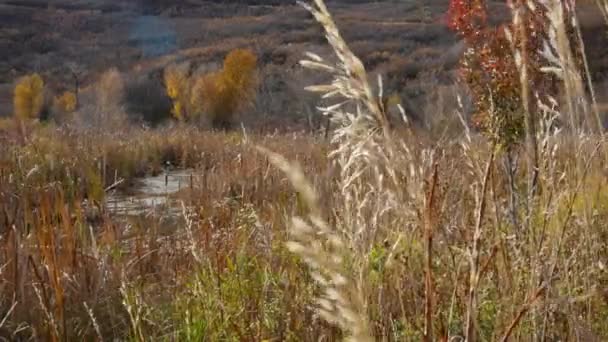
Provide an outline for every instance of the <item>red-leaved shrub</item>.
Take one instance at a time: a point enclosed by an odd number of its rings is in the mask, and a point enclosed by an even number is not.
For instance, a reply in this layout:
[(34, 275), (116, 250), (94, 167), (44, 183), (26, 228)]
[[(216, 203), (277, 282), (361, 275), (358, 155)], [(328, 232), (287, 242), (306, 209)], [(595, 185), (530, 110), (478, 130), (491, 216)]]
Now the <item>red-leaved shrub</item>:
[[(524, 125), (520, 75), (515, 56), (525, 54), (527, 77), (526, 81), (533, 94), (540, 96), (556, 94), (558, 82), (554, 76), (541, 71), (541, 67), (548, 65), (541, 53), (544, 43), (548, 38), (546, 32), (549, 24), (544, 6), (538, 5), (531, 8), (524, 4), (514, 3), (510, 6), (526, 6), (526, 10), (521, 13), (521, 25), (515, 25), (511, 22), (496, 27), (489, 24), (489, 14), (485, 0), (451, 0), (447, 17), (449, 27), (460, 35), (468, 47), (460, 63), (460, 75), (463, 81), (469, 87), (475, 107), (473, 122), (477, 127), (497, 140), (501, 144), (510, 145), (521, 138)], [(528, 105), (534, 110), (535, 101), (531, 100)], [(524, 35), (520, 34), (520, 29), (524, 29)]]

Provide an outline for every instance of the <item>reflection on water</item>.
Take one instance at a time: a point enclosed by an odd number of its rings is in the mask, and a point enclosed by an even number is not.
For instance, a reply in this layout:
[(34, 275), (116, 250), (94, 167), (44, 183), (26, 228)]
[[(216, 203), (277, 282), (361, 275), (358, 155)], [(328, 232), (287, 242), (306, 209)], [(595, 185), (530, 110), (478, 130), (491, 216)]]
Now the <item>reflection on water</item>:
[(193, 170), (177, 170), (156, 176), (146, 177), (138, 180), (135, 185), (128, 194), (123, 192), (118, 191), (108, 194), (105, 201), (106, 208), (110, 213), (120, 216), (136, 216), (144, 214), (157, 212), (167, 214), (176, 215), (181, 212), (181, 205), (179, 201), (171, 196), (183, 188), (189, 186), (193, 175)]

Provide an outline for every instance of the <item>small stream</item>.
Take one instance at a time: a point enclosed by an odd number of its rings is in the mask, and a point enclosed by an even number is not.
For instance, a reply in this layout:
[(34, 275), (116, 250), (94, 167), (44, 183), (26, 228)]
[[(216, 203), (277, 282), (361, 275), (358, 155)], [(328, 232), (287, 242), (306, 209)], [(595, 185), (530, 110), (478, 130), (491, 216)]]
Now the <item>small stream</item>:
[(185, 170), (175, 170), (155, 176), (144, 177), (136, 180), (134, 185), (128, 192), (116, 190), (106, 195), (105, 204), (107, 210), (113, 215), (126, 217), (129, 216), (137, 216), (152, 213), (159, 213), (173, 215), (178, 215), (182, 210), (180, 202), (173, 195), (183, 188), (190, 186), (194, 171), (190, 169)]

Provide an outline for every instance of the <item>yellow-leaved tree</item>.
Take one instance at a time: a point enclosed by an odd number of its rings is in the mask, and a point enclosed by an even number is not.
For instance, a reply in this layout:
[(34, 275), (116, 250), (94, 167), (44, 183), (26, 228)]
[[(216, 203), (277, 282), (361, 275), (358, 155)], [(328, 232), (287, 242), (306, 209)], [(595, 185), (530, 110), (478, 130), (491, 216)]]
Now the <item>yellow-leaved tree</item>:
[(77, 108), (77, 97), (75, 93), (69, 91), (65, 91), (64, 93), (54, 98), (53, 105), (55, 109), (60, 111), (64, 113), (70, 113), (74, 112)]
[(166, 68), (164, 72), (164, 81), (167, 94), (173, 103), (172, 114), (179, 121), (191, 120), (190, 91), (191, 87), (190, 83), (191, 83), (188, 70), (189, 66), (187, 65), (173, 65)]
[(44, 106), (44, 82), (39, 74), (33, 74), (28, 76), (25, 76), (18, 80), (14, 90), (14, 114), (16, 118), (23, 120), (38, 118)]
[(217, 96), (203, 96), (203, 103), (214, 127), (226, 128), (232, 123), (233, 117), (236, 113), (252, 103), (255, 97), (255, 93), (257, 82), (257, 75), (256, 70), (257, 62), (257, 58), (251, 50), (245, 49), (236, 49), (228, 54), (225, 59), (223, 69), (219, 76), (215, 76), (211, 79), (216, 83), (213, 88), (216, 88)]
[(231, 124), (236, 113), (252, 103), (255, 98), (257, 82), (257, 58), (251, 50), (245, 49), (235, 49), (226, 56), (222, 69), (213, 73), (189, 75), (187, 68), (174, 66), (167, 68), (164, 73), (164, 79), (167, 92), (173, 103), (173, 116), (179, 120), (192, 122), (200, 119), (202, 114), (215, 128), (228, 128)]

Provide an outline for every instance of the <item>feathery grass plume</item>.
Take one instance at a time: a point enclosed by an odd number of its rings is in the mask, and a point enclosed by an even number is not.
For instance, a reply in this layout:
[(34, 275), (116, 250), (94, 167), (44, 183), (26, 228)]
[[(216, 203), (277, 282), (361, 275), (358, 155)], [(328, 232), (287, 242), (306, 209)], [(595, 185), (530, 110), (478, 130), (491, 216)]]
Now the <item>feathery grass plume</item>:
[(306, 8), (325, 29), (327, 40), (333, 49), (340, 62), (337, 66), (329, 66), (318, 56), (311, 53), (307, 54), (310, 59), (300, 62), (305, 67), (329, 72), (335, 75), (335, 80), (330, 84), (326, 85), (308, 86), (307, 90), (324, 94), (322, 98), (331, 98), (337, 96), (345, 98), (347, 102), (355, 102), (357, 106), (357, 114), (355, 119), (340, 114), (334, 119), (334, 114), (346, 104), (346, 101), (321, 110), (325, 115), (329, 115), (342, 126), (348, 126), (355, 121), (362, 125), (364, 121), (369, 125), (382, 129), (387, 136), (389, 135), (389, 122), (382, 106), (382, 102), (373, 94), (363, 63), (350, 49), (342, 37), (329, 12), (323, 0), (315, 0), (313, 5), (301, 1), (299, 4)]
[(608, 24), (608, 1), (604, 0), (596, 0), (596, 3), (598, 7), (601, 12), (605, 22)]
[(258, 148), (262, 153), (266, 154), (272, 163), (284, 172), (309, 209), (308, 222), (298, 217), (293, 217), (291, 230), (292, 238), (287, 244), (288, 249), (301, 257), (313, 271), (312, 276), (323, 290), (323, 294), (317, 300), (317, 308), (321, 316), (329, 322), (336, 324), (348, 333), (348, 341), (359, 342), (373, 341), (369, 327), (363, 295), (355, 280), (346, 272), (348, 268), (346, 262), (349, 257), (349, 250), (342, 237), (330, 228), (327, 222), (322, 218), (315, 191), (298, 166), (291, 165), (286, 159), (279, 155), (262, 148)]
[[(341, 173), (339, 181), (344, 201), (341, 229), (345, 235), (349, 237), (349, 243), (363, 255), (377, 238), (378, 223), (391, 212), (403, 210), (408, 213), (412, 208), (402, 208), (406, 204), (416, 203), (407, 188), (401, 182), (410, 169), (409, 163), (413, 157), (405, 145), (401, 145), (392, 139), (389, 124), (382, 105), (381, 96), (374, 96), (362, 63), (352, 52), (341, 36), (323, 1), (318, 0), (312, 5), (301, 3), (324, 26), (327, 39), (339, 60), (338, 64), (330, 65), (319, 56), (308, 52), (309, 59), (301, 61), (301, 65), (310, 69), (328, 72), (334, 77), (330, 84), (310, 86), (306, 90), (321, 93), (324, 99), (338, 98), (335, 104), (318, 108), (322, 114), (330, 117), (337, 127), (332, 133), (332, 141), (334, 148), (330, 153), (330, 157), (339, 167)], [(414, 197), (421, 195), (417, 190)]]
[[(593, 119), (579, 115), (582, 113), (589, 113), (583, 82), (576, 56), (573, 49), (569, 34), (569, 30), (565, 23), (574, 17), (574, 8), (564, 7), (561, 1), (553, 0), (542, 0), (538, 2), (546, 9), (547, 17), (549, 23), (547, 28), (548, 32), (548, 38), (544, 40), (543, 50), (541, 52), (545, 62), (550, 65), (543, 66), (540, 70), (546, 73), (554, 75), (562, 82), (564, 87), (567, 113), (571, 129), (573, 130), (574, 134), (579, 134), (586, 124), (588, 128), (594, 125)], [(601, 122), (595, 122), (601, 128)]]
[(122, 297), (122, 303), (128, 314), (131, 327), (131, 338), (136, 341), (143, 342), (147, 340), (144, 327), (146, 316), (148, 309), (140, 293), (136, 291), (130, 283), (126, 280), (126, 276), (123, 273), (123, 279), (120, 285), (120, 293)]
[(39, 74), (34, 74), (25, 76), (18, 80), (14, 90), (14, 116), (20, 119), (33, 119), (38, 118), (43, 108), (44, 102), (44, 82)]
[(83, 302), (83, 305), (87, 311), (88, 315), (89, 315), (95, 331), (98, 339), (101, 342), (105, 341), (104, 340), (98, 322), (94, 315), (93, 311), (86, 302)]
[[(324, 116), (329, 116), (336, 127), (331, 136), (332, 148), (329, 153), (330, 158), (340, 172), (338, 179), (339, 195), (334, 207), (336, 234), (352, 253), (350, 258), (351, 266), (356, 277), (356, 286), (366, 300), (380, 296), (383, 290), (369, 283), (373, 251), (381, 242), (391, 238), (398, 233), (411, 233), (400, 230), (423, 224), (418, 214), (425, 209), (425, 184), (426, 176), (432, 168), (434, 157), (432, 152), (423, 149), (416, 157), (401, 138), (394, 137), (385, 112), (382, 82), (379, 78), (379, 95), (374, 95), (362, 62), (350, 49), (340, 34), (323, 0), (316, 0), (311, 4), (301, 3), (325, 29), (327, 39), (339, 61), (331, 65), (318, 55), (307, 53), (308, 59), (301, 61), (301, 65), (307, 68), (329, 73), (333, 78), (332, 83), (307, 87), (309, 91), (320, 93), (324, 99), (335, 99), (335, 104), (317, 108)], [(310, 228), (297, 220), (296, 224), (303, 233)], [(428, 317), (432, 316), (431, 300), (427, 300)], [(429, 339), (432, 334), (432, 327), (428, 325), (425, 334)], [(300, 232), (300, 240), (305, 235), (309, 239), (315, 238)], [(428, 289), (426, 296), (432, 298), (432, 291)], [(428, 284), (432, 276), (429, 271)], [(311, 241), (305, 240), (309, 246)]]

